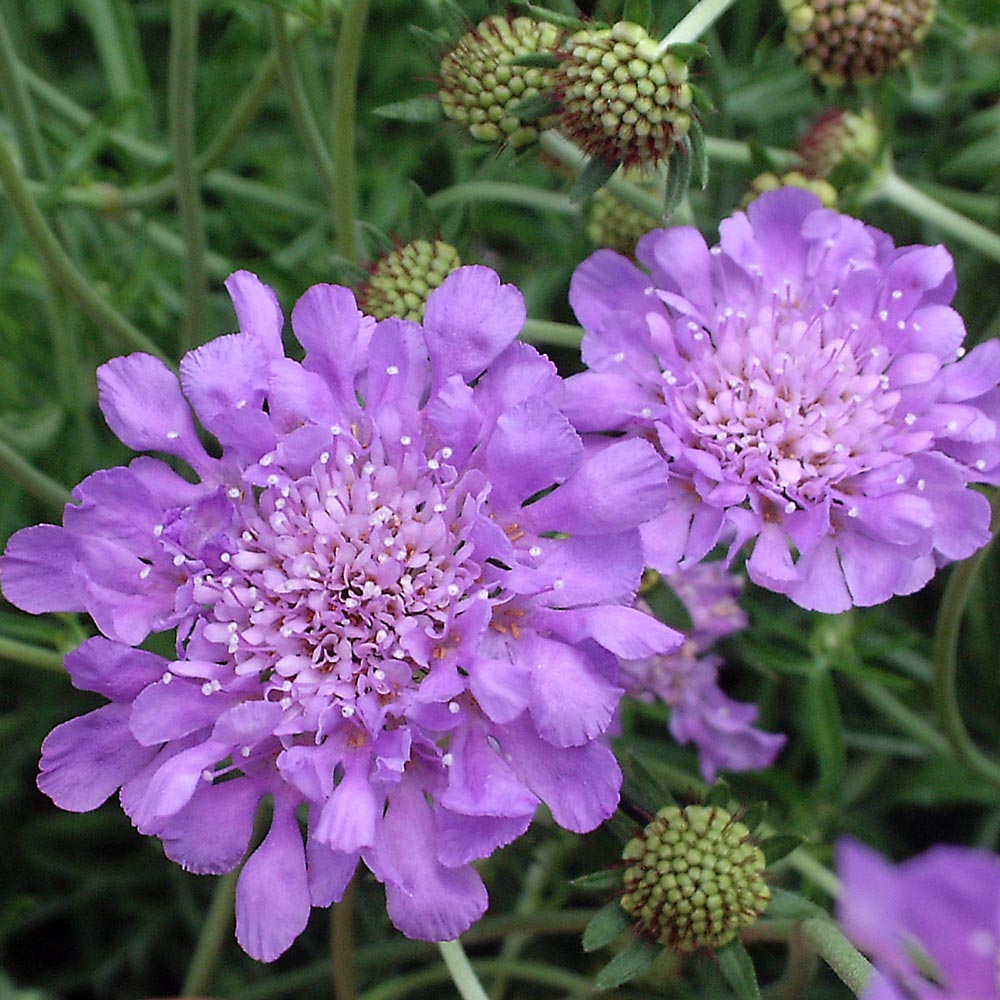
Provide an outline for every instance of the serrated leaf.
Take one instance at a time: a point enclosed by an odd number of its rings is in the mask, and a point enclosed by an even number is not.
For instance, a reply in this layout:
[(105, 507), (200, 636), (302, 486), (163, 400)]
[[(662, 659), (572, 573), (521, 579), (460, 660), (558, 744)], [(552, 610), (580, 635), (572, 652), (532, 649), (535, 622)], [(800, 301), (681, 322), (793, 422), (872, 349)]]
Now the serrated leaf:
[(411, 123), (432, 124), (443, 120), (446, 116), (436, 95), (425, 95), (383, 105), (375, 108), (373, 113), (383, 118)]
[(514, 0), (514, 6), (526, 10), (533, 18), (575, 31), (587, 27), (598, 28), (603, 26), (593, 22), (586, 22), (581, 19), (537, 6), (525, 0)]
[(548, 53), (525, 53), (525, 54), (507, 59), (506, 64), (510, 66), (521, 67), (536, 67), (548, 69), (558, 68), (559, 60), (554, 54)]
[(587, 892), (605, 892), (620, 889), (622, 885), (622, 871), (613, 869), (606, 869), (600, 871), (586, 874), (570, 880), (569, 885), (575, 889)]
[(690, 143), (693, 175), (702, 191), (707, 187), (709, 176), (709, 162), (704, 131), (700, 122), (697, 118), (692, 118), (688, 136)]
[(582, 946), (585, 952), (593, 952), (603, 947), (628, 930), (631, 925), (630, 920), (617, 899), (598, 910), (585, 929), (582, 938)]
[(642, 974), (649, 969), (663, 951), (662, 947), (645, 939), (635, 939), (612, 959), (597, 975), (595, 984), (598, 989), (611, 989), (619, 986)]
[(841, 784), (846, 768), (846, 752), (843, 723), (832, 673), (824, 667), (814, 670), (807, 680), (805, 695), (806, 730), (810, 735), (816, 754), (819, 767), (819, 788), (822, 795), (833, 795)]
[(717, 807), (726, 808), (732, 796), (731, 788), (727, 782), (723, 780), (718, 780), (709, 790), (705, 798), (705, 805), (711, 807)]
[(623, 20), (638, 24), (649, 31), (653, 28), (653, 9), (651, 0), (625, 0), (623, 11)]
[(668, 54), (684, 62), (688, 62), (692, 59), (707, 56), (708, 50), (706, 46), (697, 42), (684, 42), (670, 45), (667, 50)]
[(796, 835), (774, 835), (763, 840), (759, 845), (769, 866), (789, 854), (804, 843), (803, 838)]
[(691, 172), (691, 157), (689, 147), (683, 139), (677, 146), (669, 158), (664, 203), (663, 219), (669, 219), (686, 196), (690, 186)]
[(541, 92), (507, 106), (506, 112), (524, 122), (533, 122), (555, 113), (559, 109), (559, 105), (552, 94), (548, 92)]
[(609, 164), (599, 157), (591, 157), (587, 164), (576, 180), (569, 194), (570, 201), (574, 203), (581, 203), (601, 188), (618, 169), (619, 163)]
[(725, 980), (741, 1000), (762, 1000), (753, 962), (743, 942), (737, 938), (716, 952), (718, 966)]

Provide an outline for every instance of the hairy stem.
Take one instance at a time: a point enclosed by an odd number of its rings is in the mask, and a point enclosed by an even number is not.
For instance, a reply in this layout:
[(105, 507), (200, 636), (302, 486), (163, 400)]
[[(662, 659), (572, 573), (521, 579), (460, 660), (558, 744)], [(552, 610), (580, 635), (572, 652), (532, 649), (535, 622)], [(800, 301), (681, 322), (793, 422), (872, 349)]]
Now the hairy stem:
[(0, 658), (14, 662), (58, 672), (64, 673), (63, 654), (55, 650), (40, 647), (5, 637), (0, 636)]
[(333, 905), (331, 924), (331, 957), (333, 973), (333, 993), (336, 1000), (357, 1000), (355, 969), (354, 929), (354, 902), (356, 894), (357, 879), (355, 876), (350, 882), (341, 900)]
[(224, 943), (229, 933), (234, 917), (234, 904), (240, 868), (219, 877), (181, 990), (181, 997), (202, 996), (208, 988)]
[(873, 970), (871, 963), (852, 945), (835, 924), (828, 920), (817, 918), (810, 918), (801, 923), (801, 934), (812, 946), (823, 960), (850, 990), (858, 997), (866, 989), (871, 978)]

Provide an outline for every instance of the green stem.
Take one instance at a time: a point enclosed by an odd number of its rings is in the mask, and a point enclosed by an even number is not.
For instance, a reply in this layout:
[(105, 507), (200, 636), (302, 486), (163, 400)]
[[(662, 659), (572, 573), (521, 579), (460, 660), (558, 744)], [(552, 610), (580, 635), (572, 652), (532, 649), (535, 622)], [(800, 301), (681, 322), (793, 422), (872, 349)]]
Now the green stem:
[(659, 54), (664, 54), (671, 45), (696, 41), (736, 0), (700, 0), (668, 34), (660, 43)]
[(333, 994), (336, 1000), (357, 1000), (355, 972), (354, 926), (354, 901), (356, 893), (357, 877), (350, 882), (341, 900), (333, 905), (331, 924), (331, 959), (333, 974)]
[(181, 997), (199, 996), (205, 993), (209, 985), (224, 943), (229, 934), (234, 917), (234, 904), (240, 868), (218, 878), (218, 880), (181, 990)]
[(579, 348), (584, 331), (578, 326), (558, 322), (532, 319), (527, 319), (521, 333), (521, 339), (527, 343), (538, 344), (544, 344), (575, 349)]
[(10, 661), (58, 672), (64, 673), (63, 654), (53, 650), (35, 646), (5, 637), (0, 636), (0, 658)]
[(331, 104), (331, 140), (333, 175), (333, 228), (336, 254), (353, 263), (362, 257), (357, 226), (358, 208), (358, 190), (355, 151), (355, 133), (357, 86), (363, 49), (363, 42), (370, 0), (344, 0), (335, 58)]
[(0, 17), (0, 91), (4, 96), (3, 102), (7, 109), (24, 158), (26, 173), (41, 178), (49, 176), (49, 167), (47, 155), (29, 93), (24, 81), (4, 17)]
[(566, 215), (579, 215), (580, 207), (570, 201), (567, 195), (557, 192), (542, 190), (517, 183), (497, 181), (471, 181), (452, 186), (435, 193), (428, 198), (429, 207), (435, 211), (440, 211), (457, 204), (482, 201), (521, 206), (535, 210), (550, 211)]
[(996, 261), (1000, 261), (1000, 235), (943, 204), (900, 177), (890, 168), (886, 170), (873, 194), (873, 199), (886, 201), (963, 242)]
[(69, 490), (36, 468), (5, 441), (0, 438), (0, 469), (27, 492), (56, 512), (61, 513), (69, 498)]
[(32, 198), (23, 178), (17, 168), (6, 141), (0, 136), (0, 181), (14, 210), (41, 260), (50, 273), (50, 277), (80, 308), (100, 328), (129, 348), (144, 351), (162, 358), (162, 354), (156, 345), (95, 291), (85, 276), (81, 273), (65, 251)]
[(943, 730), (957, 758), (977, 776), (995, 785), (1000, 785), (1000, 764), (983, 754), (975, 745), (963, 721), (957, 695), (957, 673), (958, 645), (962, 618), (978, 573), (988, 555), (1000, 524), (1000, 490), (994, 496), (992, 507), (994, 530), (993, 539), (973, 556), (953, 567), (944, 592), (938, 614), (933, 641), (933, 659), (935, 670), (933, 686), (934, 699)]
[[(113, 220), (132, 232), (139, 233), (154, 247), (183, 261), (187, 252), (184, 240), (177, 234), (158, 223), (153, 222), (139, 212), (134, 212), (117, 217)], [(234, 264), (219, 255), (210, 252), (206, 256), (206, 265), (210, 274), (221, 281), (237, 269)]]
[(846, 986), (858, 997), (867, 988), (873, 972), (872, 965), (847, 939), (835, 924), (825, 919), (812, 918), (804, 921), (801, 926), (802, 935)]
[(453, 982), (463, 1000), (489, 1000), (489, 996), (483, 988), (467, 957), (459, 940), (439, 942), (438, 947)]
[(198, 20), (197, 0), (172, 0), (171, 32), (168, 89), (170, 145), (175, 165), (177, 207), (186, 246), (185, 265), (185, 292), (186, 306), (180, 333), (179, 354), (185, 353), (204, 339), (208, 291), (208, 281), (205, 263), (206, 238), (198, 174), (196, 165), (195, 124), (196, 113), (195, 90), (197, 60)]
[(292, 40), (287, 28), (285, 14), (275, 8), (272, 17), (275, 42), (278, 58), (278, 72), (296, 129), (318, 173), (327, 195), (332, 198), (335, 191), (335, 172), (329, 152), (326, 148), (318, 125), (307, 96), (296, 58)]
[[(707, 136), (706, 141), (706, 150), (710, 159), (725, 163), (750, 166), (753, 162), (753, 156), (749, 143), (725, 138)], [(766, 147), (764, 151), (767, 157), (779, 167), (791, 167), (799, 160), (794, 152), (776, 147)]]
[(951, 747), (947, 739), (932, 725), (902, 702), (897, 697), (880, 685), (859, 679), (846, 672), (842, 676), (846, 677), (858, 693), (871, 705), (884, 716), (896, 725), (900, 731), (910, 736), (936, 755), (951, 756)]

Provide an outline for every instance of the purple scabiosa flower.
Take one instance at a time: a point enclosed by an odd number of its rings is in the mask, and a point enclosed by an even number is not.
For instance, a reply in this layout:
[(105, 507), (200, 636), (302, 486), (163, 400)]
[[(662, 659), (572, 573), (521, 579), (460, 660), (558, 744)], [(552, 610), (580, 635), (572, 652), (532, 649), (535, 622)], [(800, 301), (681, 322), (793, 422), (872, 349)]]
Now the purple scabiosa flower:
[[(37, 525), (12, 537), (1, 566), (7, 599), (27, 612), (86, 611), (101, 631), (66, 658), (74, 685), (106, 695), (111, 704), (57, 727), (44, 743), (39, 785), (60, 807), (93, 810), (120, 786), (122, 806), (141, 832), (161, 837), (167, 855), (195, 873), (224, 873), (242, 861), (260, 798), (273, 797), (271, 827), (242, 870), (237, 891), (237, 938), (251, 956), (272, 961), (303, 931), (311, 908), (339, 900), (360, 858), (385, 886), (389, 916), (410, 937), (444, 941), (460, 934), (486, 909), (486, 890), (471, 863), (524, 833), (540, 801), (570, 831), (592, 830), (615, 809), (621, 773), (601, 737), (617, 705), (616, 658), (662, 653), (677, 644), (675, 632), (631, 607), (643, 568), (638, 526), (665, 502), (663, 462), (649, 443), (630, 440), (585, 445), (561, 411), (565, 387), (549, 360), (515, 339), (526, 317), (522, 295), (484, 267), (456, 271), (429, 297), (424, 324), (363, 317), (349, 290), (323, 284), (309, 289), (294, 308), (291, 325), (306, 354), (301, 363), (284, 356), (281, 311), (273, 293), (246, 271), (228, 279), (242, 332), (213, 341), (182, 359), (179, 381), (160, 361), (142, 353), (111, 361), (98, 372), (101, 407), (113, 432), (131, 448), (176, 456), (195, 472), (191, 482), (151, 455), (93, 475), (78, 486), (61, 526)], [(176, 629), (175, 660), (137, 648), (150, 633)], [(194, 416), (220, 444), (220, 458), (204, 450)], [(305, 845), (298, 824), (308, 814)]]
[(846, 934), (863, 951), (872, 957), (877, 971), (862, 1000), (998, 1000), (1000, 996), (1000, 858), (983, 850), (939, 845), (895, 867), (876, 852), (853, 840), (842, 840), (838, 846), (838, 871), (844, 883), (837, 914)]
[[(698, 748), (701, 771), (707, 782), (714, 782), (719, 770), (742, 771), (766, 768), (771, 764), (786, 742), (785, 735), (768, 733), (752, 728), (758, 714), (757, 706), (731, 700), (718, 686), (718, 672), (724, 661), (709, 652), (715, 641), (747, 627), (748, 618), (736, 601), (742, 584), (719, 562), (697, 564), (664, 579), (684, 605), (693, 623), (681, 648), (672, 654), (622, 661), (622, 678), (627, 694), (644, 701), (662, 700), (671, 707), (670, 732), (679, 744), (693, 743)], [(637, 606), (645, 611), (646, 606), (641, 602)]]
[(699, 232), (687, 226), (651, 232), (639, 243), (638, 256), (649, 274), (610, 251), (599, 251), (577, 268), (570, 299), (586, 330), (582, 353), (591, 370), (569, 380), (567, 411), (582, 431), (616, 431), (656, 441), (670, 468), (669, 500), (659, 517), (642, 528), (647, 561), (664, 574), (699, 561), (719, 542), (729, 543), (729, 558), (752, 540), (747, 569), (750, 579), (811, 609), (834, 612), (917, 591), (943, 563), (968, 557), (989, 538), (989, 503), (969, 483), (1000, 481), (1000, 341), (985, 342), (964, 356), (962, 319), (948, 305), (956, 288), (952, 260), (943, 246), (894, 247), (888, 235), (829, 209), (806, 191), (785, 189), (766, 194), (721, 224), (719, 245), (709, 249)]

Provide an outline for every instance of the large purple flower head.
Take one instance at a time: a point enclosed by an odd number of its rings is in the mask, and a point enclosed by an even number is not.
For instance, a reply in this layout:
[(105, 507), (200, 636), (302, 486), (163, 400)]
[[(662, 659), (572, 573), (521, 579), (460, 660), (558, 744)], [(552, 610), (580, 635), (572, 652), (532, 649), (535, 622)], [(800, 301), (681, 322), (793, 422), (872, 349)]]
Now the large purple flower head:
[(956, 288), (951, 258), (943, 246), (894, 247), (888, 235), (826, 208), (807, 192), (785, 188), (763, 196), (721, 224), (719, 245), (709, 249), (699, 232), (687, 227), (653, 231), (641, 241), (637, 253), (648, 274), (610, 251), (598, 251), (575, 272), (570, 298), (587, 332), (582, 348), (590, 370), (570, 381), (569, 412), (582, 430), (624, 431), (656, 441), (670, 465), (669, 499), (660, 517), (642, 528), (647, 560), (664, 573), (698, 561), (719, 542), (730, 543), (730, 556), (753, 540), (747, 571), (753, 582), (787, 595), (803, 607), (833, 612), (919, 590), (940, 564), (968, 556), (988, 540), (989, 503), (968, 484), (1000, 481), (1000, 341), (985, 342), (963, 358), (964, 323), (948, 305)]
[(854, 841), (844, 840), (838, 846), (838, 868), (843, 884), (838, 916), (847, 935), (874, 960), (877, 971), (862, 1000), (1000, 1000), (1000, 858), (982, 850), (939, 845), (895, 867), (876, 852)]
[(691, 629), (685, 633), (684, 643), (675, 653), (622, 661), (622, 680), (628, 694), (644, 701), (661, 700), (671, 707), (670, 732), (679, 744), (693, 743), (697, 747), (701, 772), (707, 782), (714, 782), (719, 770), (744, 771), (769, 767), (786, 742), (785, 735), (765, 732), (753, 727), (759, 713), (756, 705), (734, 701), (719, 686), (718, 675), (724, 660), (710, 650), (717, 640), (746, 628), (749, 620), (737, 601), (742, 583), (719, 562), (699, 563), (665, 578), (665, 582), (684, 605), (691, 619)]
[[(151, 455), (94, 475), (78, 486), (61, 526), (31, 527), (13, 536), (2, 564), (6, 596), (25, 611), (87, 611), (100, 631), (65, 661), (76, 686), (108, 696), (111, 704), (56, 728), (44, 744), (39, 786), (64, 809), (92, 810), (120, 786), (122, 806), (141, 832), (161, 837), (168, 855), (193, 872), (224, 873), (244, 858), (259, 800), (273, 796), (271, 827), (240, 873), (236, 935), (250, 955), (269, 961), (285, 950), (306, 925), (310, 908), (340, 899), (360, 857), (385, 887), (390, 918), (407, 936), (453, 939), (483, 913), (487, 893), (471, 862), (522, 835), (541, 801), (560, 825), (577, 832), (592, 829), (615, 809), (621, 774), (601, 736), (619, 701), (615, 660), (670, 650), (678, 639), (668, 627), (630, 607), (643, 569), (638, 524), (663, 507), (664, 474), (653, 446), (633, 439), (586, 447), (561, 411), (565, 386), (548, 360), (515, 339), (526, 315), (521, 294), (484, 267), (457, 270), (430, 298), (424, 323), (364, 318), (346, 288), (315, 285), (296, 304), (291, 324), (306, 353), (303, 363), (284, 357), (281, 311), (272, 292), (246, 271), (228, 281), (242, 328), (185, 356), (179, 381), (159, 360), (139, 354), (111, 361), (98, 371), (101, 406), (111, 428), (131, 448), (170, 454), (191, 465), (194, 483)], [(176, 628), (176, 660), (137, 648), (151, 633)], [(221, 446), (215, 458), (201, 444), (191, 409)], [(309, 807), (305, 846), (296, 816)]]

